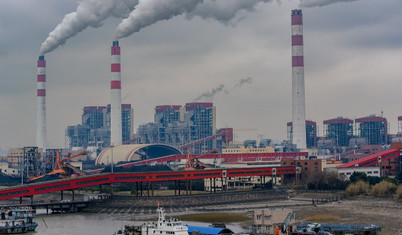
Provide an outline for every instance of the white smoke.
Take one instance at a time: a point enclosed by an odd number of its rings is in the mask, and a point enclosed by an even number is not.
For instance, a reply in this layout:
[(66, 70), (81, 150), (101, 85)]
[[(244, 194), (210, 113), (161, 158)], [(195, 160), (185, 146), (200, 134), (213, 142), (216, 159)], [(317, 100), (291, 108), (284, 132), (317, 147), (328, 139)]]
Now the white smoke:
[(335, 3), (342, 2), (347, 2), (358, 1), (356, 0), (301, 0), (300, 7), (309, 7), (324, 6)]
[(273, 0), (192, 0), (139, 0), (138, 5), (128, 18), (124, 19), (119, 25), (116, 30), (116, 34), (115, 39), (123, 38), (135, 33), (148, 26), (162, 20), (167, 20), (179, 15), (185, 14), (188, 19), (198, 16), (202, 18), (212, 18), (217, 20), (222, 23), (227, 24), (238, 15), (239, 11), (254, 12), (256, 5), (260, 2), (269, 2)]
[(139, 31), (144, 28), (157, 22), (162, 20), (166, 20), (170, 19), (175, 16), (180, 15), (186, 12), (192, 11), (196, 6), (198, 4), (204, 0), (140, 0), (135, 10), (130, 14), (128, 18), (124, 19), (118, 26), (116, 30), (116, 34), (115, 39), (127, 37), (132, 34)]
[(239, 15), (239, 12), (254, 12), (257, 4), (261, 2), (265, 3), (273, 0), (246, 0), (248, 1), (242, 0), (204, 0), (204, 2), (196, 7), (193, 11), (188, 13), (187, 16), (189, 18), (196, 16), (198, 16), (204, 19), (208, 18), (212, 18), (224, 24), (228, 24)]
[(111, 16), (122, 18), (126, 17), (133, 11), (134, 7), (138, 4), (138, 0), (80, 0), (76, 11), (65, 15), (62, 21), (49, 35), (47, 39), (43, 42), (40, 50), (40, 54), (43, 55), (54, 50), (58, 47), (65, 44), (66, 40), (74, 36), (89, 27), (97, 28), (103, 24), (104, 20)]

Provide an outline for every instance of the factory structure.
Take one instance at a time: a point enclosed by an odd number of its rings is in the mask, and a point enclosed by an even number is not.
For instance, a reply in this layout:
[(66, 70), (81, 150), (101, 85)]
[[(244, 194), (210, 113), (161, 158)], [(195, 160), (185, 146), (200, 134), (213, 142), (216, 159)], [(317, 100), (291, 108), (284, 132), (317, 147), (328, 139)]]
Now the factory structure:
[[(111, 104), (106, 106), (87, 106), (83, 108), (82, 119), (82, 123), (77, 125), (68, 126), (65, 133), (66, 141), (66, 147), (70, 149), (93, 148), (101, 150), (111, 145)], [(129, 141), (133, 137), (134, 111), (130, 104), (121, 104), (121, 138), (123, 142)]]
[(45, 149), (47, 144), (46, 117), (46, 61), (43, 56), (39, 56), (39, 60), (37, 62), (37, 101), (36, 132), (36, 145), (40, 148)]
[[(347, 152), (349, 150), (358, 149), (363, 146), (374, 145), (379, 145), (381, 146), (390, 144), (390, 137), (388, 133), (388, 123), (386, 118), (373, 115), (370, 115), (365, 117), (357, 118), (354, 120), (342, 117), (325, 120), (323, 122), (323, 136), (318, 138), (318, 128), (316, 122), (309, 120), (305, 120), (305, 133), (307, 148), (309, 149), (313, 148), (324, 149), (338, 149), (337, 153)], [(287, 122), (287, 137), (288, 141), (292, 142), (293, 134), (293, 122)]]
[[(174, 146), (182, 146), (198, 140), (207, 138), (211, 136), (215, 136), (217, 132), (216, 127), (216, 107), (210, 102), (194, 102), (190, 103), (186, 103), (184, 107), (180, 105), (165, 105), (155, 106), (154, 122), (141, 125), (139, 125), (138, 134), (143, 144), (153, 144), (157, 143), (164, 144), (168, 144)], [(199, 150), (211, 150), (217, 148), (217, 139), (211, 138), (192, 147)]]
[[(316, 148), (317, 146), (317, 134), (318, 132), (316, 122), (310, 120), (306, 120), (305, 123), (305, 131), (306, 147), (309, 148)], [(292, 122), (288, 122), (287, 125), (287, 139), (291, 142), (293, 143), (293, 124)]]
[(111, 123), (110, 127), (111, 131), (111, 135), (110, 144), (113, 145), (122, 145), (122, 123), (121, 100), (121, 76), (120, 53), (120, 47), (118, 41), (113, 41), (111, 49), (111, 71), (112, 75), (111, 84)]
[(303, 149), (307, 148), (305, 129), (306, 129), (305, 116), (305, 97), (304, 74), (304, 65), (303, 42), (303, 23), (302, 10), (297, 9), (292, 11), (291, 19), (292, 45), (292, 143), (296, 145), (298, 149)]

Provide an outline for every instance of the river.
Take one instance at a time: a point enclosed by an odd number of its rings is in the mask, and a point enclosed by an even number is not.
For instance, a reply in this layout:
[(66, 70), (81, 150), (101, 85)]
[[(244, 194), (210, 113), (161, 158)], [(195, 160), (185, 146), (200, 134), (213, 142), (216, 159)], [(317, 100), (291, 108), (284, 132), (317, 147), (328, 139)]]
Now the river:
[[(46, 235), (82, 235), (111, 235), (119, 229), (123, 228), (126, 225), (141, 225), (144, 221), (135, 221), (135, 219), (141, 219), (140, 216), (136, 216), (132, 214), (122, 213), (111, 214), (101, 213), (70, 213), (68, 214), (64, 214), (36, 215), (34, 219), (38, 224), (38, 226), (35, 232), (27, 233), (31, 235), (35, 234)], [(244, 231), (238, 223), (234, 223), (232, 224), (227, 224), (227, 228), (228, 228), (237, 233)], [(183, 221), (184, 224), (199, 226), (208, 226), (209, 224), (205, 223), (188, 221)], [(166, 217), (171, 217), (168, 213)], [(178, 216), (174, 216), (175, 218), (179, 218)]]

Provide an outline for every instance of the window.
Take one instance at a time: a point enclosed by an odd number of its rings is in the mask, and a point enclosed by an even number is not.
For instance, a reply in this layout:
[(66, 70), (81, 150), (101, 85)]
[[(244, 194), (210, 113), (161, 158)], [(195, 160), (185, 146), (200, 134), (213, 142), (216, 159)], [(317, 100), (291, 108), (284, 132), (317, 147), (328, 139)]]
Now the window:
[(308, 163), (307, 162), (304, 163), (307, 167)]
[(314, 170), (317, 171), (318, 171), (318, 167), (315, 167)]
[(256, 218), (257, 220), (261, 220), (261, 215), (257, 215)]
[(315, 162), (314, 165), (318, 165), (318, 162)]
[(306, 167), (305, 170), (306, 171), (309, 169)]

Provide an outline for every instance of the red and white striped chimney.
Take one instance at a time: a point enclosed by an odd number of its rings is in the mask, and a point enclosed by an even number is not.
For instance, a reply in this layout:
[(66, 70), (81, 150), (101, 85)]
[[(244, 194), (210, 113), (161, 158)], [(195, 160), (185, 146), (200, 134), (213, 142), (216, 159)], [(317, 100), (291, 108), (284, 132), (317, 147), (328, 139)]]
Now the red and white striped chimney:
[(36, 146), (45, 150), (47, 146), (46, 120), (46, 62), (43, 56), (39, 56), (39, 60), (37, 62), (37, 114), (36, 137)]
[(122, 130), (121, 107), (121, 78), (120, 67), (121, 69), (120, 62), (120, 49), (118, 40), (113, 42), (111, 49), (111, 58), (112, 56), (111, 67), (112, 76), (111, 85), (111, 140), (110, 144), (113, 146), (122, 144)]
[(302, 149), (306, 149), (306, 137), (305, 114), (305, 97), (304, 74), (304, 65), (303, 42), (303, 23), (302, 10), (297, 9), (292, 11), (291, 20), (292, 44), (292, 129), (292, 140), (293, 144), (296, 144), (297, 148)]

